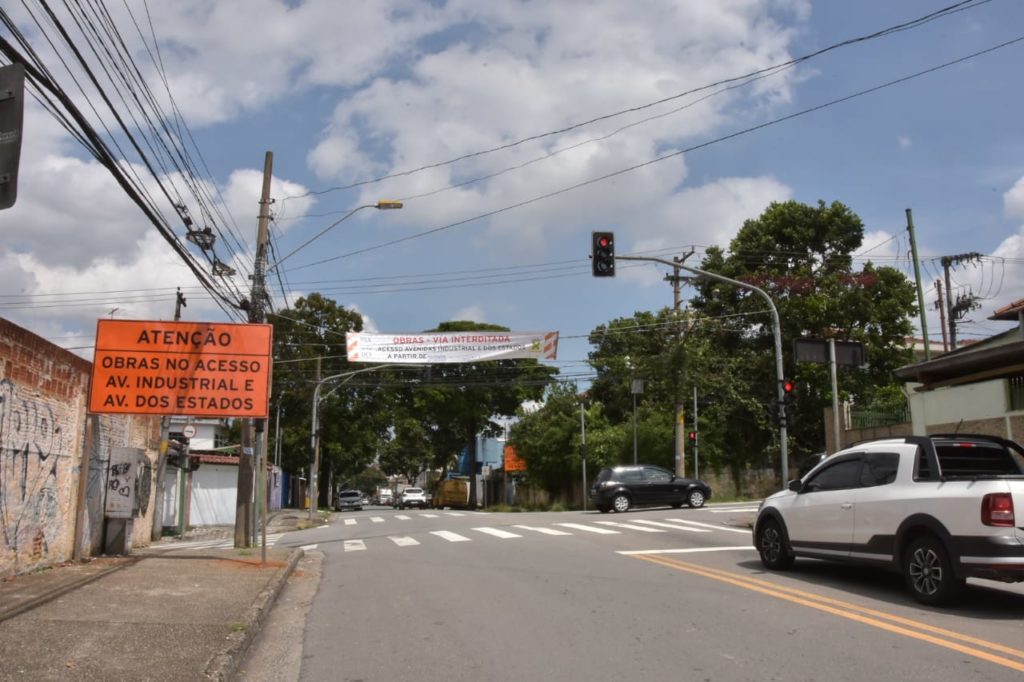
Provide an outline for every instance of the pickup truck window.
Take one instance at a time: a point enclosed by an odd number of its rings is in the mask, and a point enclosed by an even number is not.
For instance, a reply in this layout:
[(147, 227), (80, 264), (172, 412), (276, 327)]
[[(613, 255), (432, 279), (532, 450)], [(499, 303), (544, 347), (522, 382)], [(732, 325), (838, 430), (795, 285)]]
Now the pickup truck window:
[(937, 444), (936, 451), (943, 476), (961, 477), (1014, 475), (1024, 474), (1024, 470), (1008, 449), (996, 443), (957, 443), (953, 444)]
[(896, 453), (877, 452), (866, 455), (861, 473), (861, 486), (868, 487), (892, 484), (895, 480), (900, 456)]
[(812, 492), (848, 489), (860, 487), (860, 474), (862, 461), (860, 457), (856, 457), (841, 460), (823, 469), (806, 482), (805, 491)]

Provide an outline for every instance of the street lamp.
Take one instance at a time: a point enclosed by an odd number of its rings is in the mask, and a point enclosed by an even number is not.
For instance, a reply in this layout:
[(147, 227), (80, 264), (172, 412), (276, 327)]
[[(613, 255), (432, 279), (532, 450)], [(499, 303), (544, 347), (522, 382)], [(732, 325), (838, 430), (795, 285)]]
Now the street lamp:
[(310, 491), (309, 520), (313, 521), (318, 498), (319, 439), (319, 426), (318, 409), (320, 401), (320, 392), (325, 383), (338, 379), (344, 379), (335, 389), (341, 386), (354, 376), (370, 371), (395, 366), (391, 364), (382, 364), (328, 376), (318, 380), (314, 389), (312, 409), (311, 453), (314, 461), (310, 474)]
[(317, 239), (342, 222), (346, 220), (360, 210), (368, 208), (375, 208), (379, 210), (389, 210), (400, 209), (404, 206), (403, 202), (396, 200), (379, 200), (374, 204), (368, 204), (355, 207), (336, 221), (326, 227), (317, 234), (280, 259), (267, 266), (266, 271), (270, 271), (275, 268), (285, 260), (304, 248)]

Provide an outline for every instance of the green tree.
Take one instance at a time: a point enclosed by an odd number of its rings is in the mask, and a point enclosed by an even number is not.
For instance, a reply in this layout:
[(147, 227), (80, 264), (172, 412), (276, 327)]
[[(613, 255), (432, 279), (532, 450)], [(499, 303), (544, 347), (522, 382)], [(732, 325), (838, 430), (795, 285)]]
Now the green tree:
[[(812, 206), (790, 201), (771, 204), (759, 218), (746, 221), (730, 244), (728, 254), (719, 248), (711, 248), (699, 268), (758, 286), (767, 292), (779, 311), (783, 349), (790, 349), (795, 339), (809, 337), (860, 341), (867, 348), (868, 364), (865, 370), (840, 372), (840, 398), (865, 403), (892, 385), (891, 371), (911, 359), (904, 338), (911, 333), (916, 301), (913, 286), (898, 270), (867, 263), (857, 271), (852, 258), (863, 242), (863, 225), (858, 216), (840, 202)], [(768, 311), (762, 298), (744, 288), (700, 278), (691, 305), (700, 315), (699, 325), (689, 339), (696, 347), (686, 347), (692, 374), (709, 384), (700, 390), (708, 398), (707, 421), (729, 427), (719, 435), (708, 434), (734, 470), (748, 464), (750, 450), (771, 452), (774, 433), (770, 428), (770, 409), (774, 409), (777, 387), (773, 338)], [(784, 356), (786, 377), (797, 382), (797, 400), (791, 415), (790, 433), (796, 454), (823, 449), (822, 408), (832, 401), (827, 365), (795, 364), (787, 352)]]
[[(270, 317), (274, 330), (275, 364), (272, 393), (275, 405), (282, 409), (282, 466), (292, 471), (311, 466), (311, 424), (313, 395), (317, 380), (317, 362), (321, 378), (343, 373), (364, 367), (351, 365), (346, 359), (345, 332), (362, 330), (363, 322), (360, 313), (348, 310), (316, 292), (296, 300), (292, 308), (278, 311)], [(320, 482), (328, 482), (333, 477), (350, 478), (362, 471), (375, 457), (387, 434), (391, 421), (390, 393), (371, 382), (350, 382), (344, 385), (328, 382), (323, 385), (319, 410), (321, 457)], [(320, 485), (321, 504), (329, 493), (330, 485)]]
[[(494, 437), (501, 434), (502, 426), (491, 419), (496, 416), (512, 416), (523, 402), (540, 398), (555, 369), (531, 360), (499, 360), (454, 364), (430, 364), (428, 378), (412, 397), (412, 405), (421, 417), (425, 433), (430, 441), (434, 457), (444, 460), (464, 447), (468, 449), (470, 463), (476, 463), (476, 436)], [(508, 327), (467, 321), (448, 321), (439, 325), (432, 332), (507, 331)], [(476, 505), (475, 466), (471, 466), (470, 505)]]

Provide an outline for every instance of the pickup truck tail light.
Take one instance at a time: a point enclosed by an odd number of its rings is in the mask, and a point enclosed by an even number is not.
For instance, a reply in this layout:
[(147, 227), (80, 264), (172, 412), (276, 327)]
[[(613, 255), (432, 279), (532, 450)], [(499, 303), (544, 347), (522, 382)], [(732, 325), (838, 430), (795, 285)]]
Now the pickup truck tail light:
[(981, 509), (981, 520), (984, 525), (990, 526), (1013, 527), (1015, 522), (1013, 499), (1011, 493), (990, 493), (983, 497)]

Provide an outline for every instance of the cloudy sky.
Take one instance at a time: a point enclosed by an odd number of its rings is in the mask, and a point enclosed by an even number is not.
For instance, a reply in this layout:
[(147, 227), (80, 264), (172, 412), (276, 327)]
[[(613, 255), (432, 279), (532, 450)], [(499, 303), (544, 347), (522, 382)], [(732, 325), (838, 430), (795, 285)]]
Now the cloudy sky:
[[(591, 230), (614, 230), (619, 253), (671, 258), (692, 251), (695, 266), (708, 246), (726, 246), (745, 219), (756, 218), (771, 201), (841, 201), (862, 217), (867, 237), (856, 261), (895, 266), (913, 276), (904, 209), (913, 209), (932, 338), (941, 344), (934, 283), (943, 274), (939, 258), (975, 252), (983, 256), (953, 270), (954, 295), (974, 295), (980, 305), (960, 328), (959, 338), (982, 338), (1009, 327), (987, 319), (994, 310), (1024, 296), (1024, 88), (1020, 88), (1024, 4), (1016, 0), (971, 1), (936, 19), (799, 59), (945, 9), (955, 0), (808, 2), (801, 0), (668, 0), (420, 1), (131, 0), (109, 4), (107, 20), (89, 22), (53, 8), (123, 118), (143, 89), (109, 81), (117, 69), (99, 67), (105, 50), (121, 43), (167, 119), (166, 131), (188, 155), (183, 169), (144, 145), (160, 137), (146, 126), (134, 136), (154, 169), (131, 146), (53, 28), (34, 1), (5, 10), (57, 82), (107, 141), (179, 240), (209, 271), (208, 255), (237, 269), (233, 277), (214, 277), (225, 292), (244, 293), (249, 289), (265, 152), (273, 152), (271, 289), (275, 310), (314, 290), (364, 314), (369, 330), (410, 333), (454, 318), (501, 324), (518, 331), (560, 331), (559, 364), (567, 376), (583, 375), (587, 333), (602, 322), (673, 303), (665, 266), (621, 264), (616, 278), (593, 279), (588, 259)], [(168, 242), (106, 170), (33, 97), (27, 97), (18, 204), (0, 214), (0, 315), (90, 359), (96, 318), (172, 319), (177, 286), (186, 296), (185, 320), (240, 320), (216, 305)], [(211, 226), (219, 237), (211, 254), (189, 244), (176, 202), (186, 206), (196, 226)], [(363, 208), (381, 199), (403, 199), (399, 212)], [(15, 43), (9, 26), (0, 35)]]

